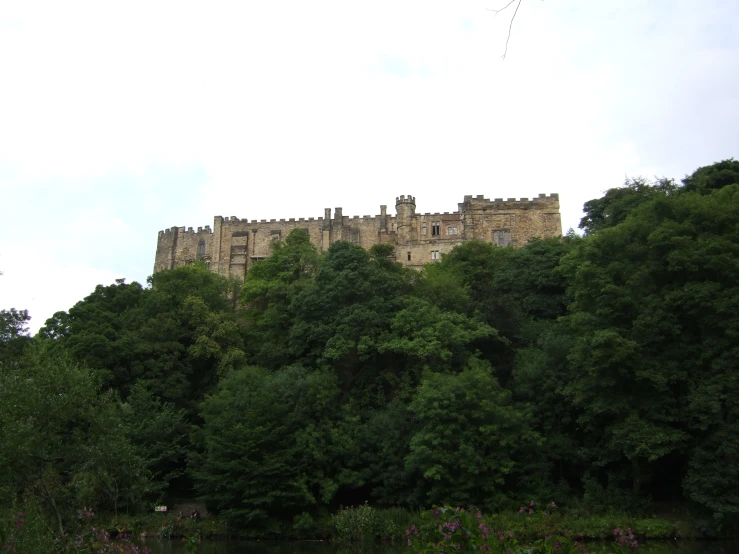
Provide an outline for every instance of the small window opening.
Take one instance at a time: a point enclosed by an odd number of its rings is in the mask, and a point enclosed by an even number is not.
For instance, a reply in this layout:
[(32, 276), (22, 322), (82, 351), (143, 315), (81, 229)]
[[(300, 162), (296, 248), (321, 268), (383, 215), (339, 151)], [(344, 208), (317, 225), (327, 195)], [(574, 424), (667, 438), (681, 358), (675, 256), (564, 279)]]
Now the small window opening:
[(458, 227), (454, 226), (451, 226), (447, 227), (447, 235), (457, 235), (459, 234), (459, 230)]
[(409, 252), (411, 251), (407, 252), (407, 260), (410, 261), (411, 261), (411, 252)]
[(432, 222), (432, 236), (440, 236), (440, 222), (436, 221), (438, 222)]
[(205, 255), (205, 247), (206, 247), (204, 239), (200, 239), (199, 244), (198, 242), (197, 255), (198, 259), (202, 259)]
[(422, 222), (422, 230), (421, 232), (423, 236), (427, 235), (427, 224), (426, 222)]
[(509, 230), (497, 230), (493, 232), (493, 241), (496, 246), (505, 247), (509, 246), (511, 242), (511, 234)]
[(440, 260), (440, 252), (438, 251), (432, 251), (431, 254), (431, 259), (434, 260)]

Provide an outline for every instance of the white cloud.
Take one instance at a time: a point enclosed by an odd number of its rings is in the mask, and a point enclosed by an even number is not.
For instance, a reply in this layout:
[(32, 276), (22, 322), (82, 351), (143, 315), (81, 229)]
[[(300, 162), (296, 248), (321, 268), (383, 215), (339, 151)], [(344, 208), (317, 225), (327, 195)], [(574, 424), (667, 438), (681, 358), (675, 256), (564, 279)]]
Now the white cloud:
[(80, 300), (91, 293), (98, 284), (111, 284), (115, 279), (124, 277), (124, 275), (87, 264), (82, 260), (72, 258), (61, 262), (47, 263), (46, 258), (48, 251), (41, 243), (27, 244), (2, 242), (0, 246), (0, 266), (4, 274), (0, 277), (0, 306), (6, 309), (12, 307), (28, 310), (32, 318), (30, 327), (35, 333), (55, 311), (67, 310)]

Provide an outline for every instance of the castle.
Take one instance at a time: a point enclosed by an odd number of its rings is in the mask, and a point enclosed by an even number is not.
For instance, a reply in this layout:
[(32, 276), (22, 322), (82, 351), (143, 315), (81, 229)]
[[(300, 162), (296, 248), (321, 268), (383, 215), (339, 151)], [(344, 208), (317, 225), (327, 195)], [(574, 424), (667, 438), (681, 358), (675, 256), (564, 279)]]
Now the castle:
[(380, 243), (389, 243), (395, 247), (395, 259), (407, 267), (419, 269), (426, 263), (439, 259), (459, 244), (474, 238), (500, 246), (522, 246), (535, 237), (556, 237), (562, 234), (558, 194), (540, 194), (538, 198), (487, 199), (482, 196), (466, 196), (455, 212), (418, 214), (414, 196), (396, 197), (395, 215), (388, 215), (386, 205), (380, 206), (380, 216), (344, 216), (341, 207), (335, 208), (333, 215), (330, 208), (325, 209), (323, 218), (253, 220), (215, 216), (213, 229), (209, 226), (194, 228), (174, 227), (158, 233), (154, 272), (170, 269), (199, 260), (206, 262), (211, 269), (225, 276), (243, 280), (252, 264), (270, 255), (272, 242), (286, 238), (293, 229), (301, 229), (307, 232), (311, 241), (319, 251), (325, 251), (336, 241), (343, 240), (367, 248)]

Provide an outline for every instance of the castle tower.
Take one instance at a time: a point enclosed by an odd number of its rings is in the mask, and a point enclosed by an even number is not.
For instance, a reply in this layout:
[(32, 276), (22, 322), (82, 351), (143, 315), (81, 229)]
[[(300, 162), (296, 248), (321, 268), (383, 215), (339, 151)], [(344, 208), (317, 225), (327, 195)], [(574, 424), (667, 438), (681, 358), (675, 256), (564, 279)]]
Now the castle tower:
[(404, 196), (402, 195), (396, 199), (396, 223), (397, 239), (398, 243), (407, 243), (411, 241), (412, 235), (411, 231), (416, 208), (415, 199), (412, 195)]

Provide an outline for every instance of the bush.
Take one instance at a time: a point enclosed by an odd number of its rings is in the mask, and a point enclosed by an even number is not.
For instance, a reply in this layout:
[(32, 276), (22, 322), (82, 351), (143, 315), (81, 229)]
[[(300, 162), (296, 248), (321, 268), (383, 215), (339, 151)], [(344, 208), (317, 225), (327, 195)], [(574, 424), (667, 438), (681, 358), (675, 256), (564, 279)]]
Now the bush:
[(41, 554), (49, 554), (61, 550), (61, 545), (58, 536), (49, 531), (49, 522), (45, 520), (45, 515), (34, 501), (27, 501), (21, 504), (15, 504), (6, 510), (0, 511), (0, 551), (4, 554), (14, 553)]
[(355, 542), (377, 540), (388, 542), (405, 542), (405, 530), (420, 517), (420, 512), (411, 512), (402, 508), (376, 509), (366, 504), (355, 507), (343, 508), (329, 518), (333, 539), (344, 542)]
[(371, 539), (375, 539), (379, 532), (379, 525), (380, 519), (376, 510), (366, 503), (357, 507), (341, 508), (336, 514), (332, 515), (331, 521), (334, 532), (334, 538), (338, 540), (347, 542), (360, 541)]

